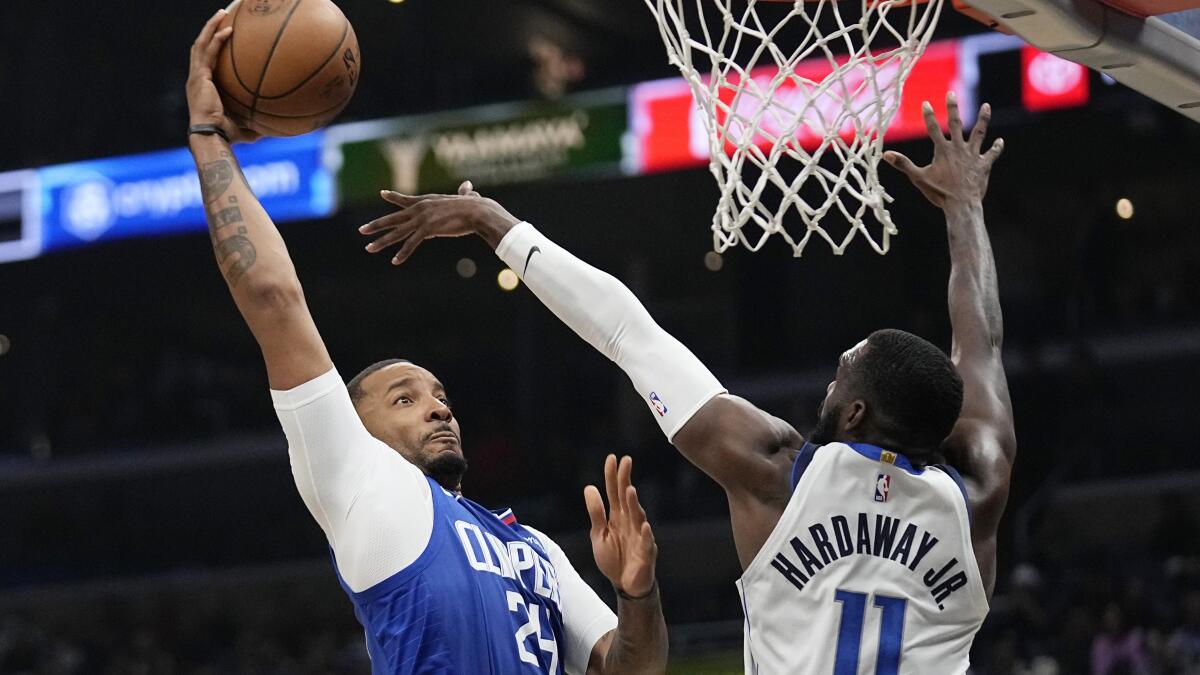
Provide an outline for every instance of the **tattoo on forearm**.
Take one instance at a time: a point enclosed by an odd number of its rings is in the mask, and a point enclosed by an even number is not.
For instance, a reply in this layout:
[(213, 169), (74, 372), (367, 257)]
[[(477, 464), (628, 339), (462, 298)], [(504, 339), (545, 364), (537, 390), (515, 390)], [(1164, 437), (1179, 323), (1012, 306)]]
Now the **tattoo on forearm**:
[(205, 203), (210, 203), (221, 197), (232, 182), (234, 175), (234, 169), (232, 163), (227, 159), (223, 159), (207, 163), (200, 168), (200, 179), (203, 198)]
[[(250, 268), (254, 266), (257, 256), (256, 248), (246, 234), (246, 227), (238, 227), (238, 234), (216, 242), (214, 247), (218, 263), (224, 270), (224, 274), (230, 285), (235, 286)], [(236, 255), (236, 259), (228, 268), (224, 267), (227, 260)]]
[[(222, 199), (235, 179), (239, 179), (248, 187), (245, 178), (231, 153), (223, 150), (219, 154), (220, 159), (202, 164), (198, 170), (204, 202), (208, 211), (209, 229), (217, 262), (230, 286), (235, 286), (256, 263), (257, 251), (249, 236), (237, 194), (229, 195), (226, 199)], [(217, 235), (226, 227), (237, 224), (236, 234), (222, 238)]]
[(233, 206), (213, 212), (210, 217), (210, 230), (214, 232), (225, 226), (235, 223), (243, 222), (242, 214), (239, 207)]

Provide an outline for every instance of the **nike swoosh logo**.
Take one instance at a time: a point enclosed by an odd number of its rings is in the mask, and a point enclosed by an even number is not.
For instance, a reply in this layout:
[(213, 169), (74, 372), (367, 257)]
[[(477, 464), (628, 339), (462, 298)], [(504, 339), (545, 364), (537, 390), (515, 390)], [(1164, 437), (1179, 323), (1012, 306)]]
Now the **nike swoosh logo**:
[(531, 248), (527, 256), (527, 257), (522, 275), (524, 275), (528, 270), (529, 264), (534, 254), (540, 252), (540, 248), (536, 245)]

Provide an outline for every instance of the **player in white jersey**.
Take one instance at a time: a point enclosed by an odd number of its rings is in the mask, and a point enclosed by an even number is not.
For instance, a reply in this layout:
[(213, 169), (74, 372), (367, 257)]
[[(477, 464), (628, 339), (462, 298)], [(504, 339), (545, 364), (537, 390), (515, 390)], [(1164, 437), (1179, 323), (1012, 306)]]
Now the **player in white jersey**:
[(1001, 358), (1002, 328), (995, 269), (981, 208), (991, 167), (1003, 149), (1002, 140), (982, 151), (991, 111), (985, 103), (970, 138), (965, 136), (954, 95), (947, 96), (950, 136), (942, 134), (931, 106), (925, 103), (925, 118), (936, 153), (930, 166), (918, 167), (897, 152), (884, 154), (946, 215), (951, 263), (949, 306), (953, 337), (951, 357), (920, 337), (896, 330), (877, 331), (843, 354), (807, 443), (791, 425), (726, 392), (714, 376), (685, 347), (659, 327), (622, 283), (582, 262), (492, 201), (476, 197), (384, 195), (401, 210), (362, 227), (364, 234), (379, 235), (371, 251), (404, 241), (394, 260), (402, 263), (425, 238), (476, 233), (496, 245), (496, 252), (561, 320), (625, 371), (675, 447), (726, 490), (737, 551), (745, 573), (739, 583), (745, 601), (748, 672), (775, 675), (932, 674), (965, 673), (970, 644), (985, 615), (995, 577), (997, 529), (1006, 503), (1016, 445), (1009, 396)]
[(262, 351), (276, 411), (288, 440), (292, 471), (301, 496), (328, 539), (336, 572), (364, 629), (374, 675), (657, 675), (665, 671), (667, 646), (654, 569), (657, 551), (651, 530), (630, 481), (631, 463), (610, 457), (604, 466), (610, 513), (594, 486), (584, 490), (597, 566), (613, 583), (619, 599), (616, 616), (583, 581), (559, 547), (547, 536), (518, 522), (511, 511), (490, 512), (460, 494), (466, 467), (459, 424), (442, 383), (429, 371), (400, 359), (378, 362), (344, 385), (316, 327), (282, 237), (250, 189), (231, 150), (231, 142), (249, 138), (224, 112), (212, 75), (218, 52), (233, 28), (217, 29), (226, 11), (221, 9), (205, 26), (193, 46), (186, 92), (191, 119), (187, 142), (197, 164), (214, 253), (229, 290)]

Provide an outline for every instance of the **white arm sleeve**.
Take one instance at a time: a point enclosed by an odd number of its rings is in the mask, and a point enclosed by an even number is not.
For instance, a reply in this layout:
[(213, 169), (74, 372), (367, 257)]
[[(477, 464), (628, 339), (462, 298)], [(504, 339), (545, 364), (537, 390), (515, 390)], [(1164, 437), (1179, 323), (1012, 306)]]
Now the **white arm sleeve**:
[(551, 241), (525, 221), (509, 231), (497, 247), (496, 253), (555, 315), (586, 341), (619, 366), (651, 409), (668, 440), (710, 399), (726, 391), (712, 373), (681, 343), (657, 325), (631, 291), (615, 278), (585, 263)]
[(566, 675), (585, 675), (591, 653), (599, 639), (617, 627), (617, 616), (582, 579), (560, 547), (544, 533), (526, 525), (524, 527), (536, 535), (549, 555), (557, 576), (560, 594), (560, 607), (563, 617), (565, 638), (567, 642), (565, 646), (564, 668)]
[(360, 420), (342, 380), (335, 369), (290, 390), (271, 392), (276, 412), (288, 441), (292, 472), (301, 497), (330, 542), (342, 578), (353, 591), (362, 592), (402, 570), (418, 558), (429, 541), (434, 522), (431, 489), (422, 472), (381, 441), (371, 436)]

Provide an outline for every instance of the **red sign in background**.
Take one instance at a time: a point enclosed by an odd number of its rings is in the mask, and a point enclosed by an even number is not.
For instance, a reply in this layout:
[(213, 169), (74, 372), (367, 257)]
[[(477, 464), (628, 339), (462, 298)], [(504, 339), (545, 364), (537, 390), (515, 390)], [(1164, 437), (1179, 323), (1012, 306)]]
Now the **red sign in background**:
[[(635, 153), (634, 169), (640, 173), (661, 171), (706, 164), (709, 160), (707, 133), (700, 112), (693, 104), (691, 91), (685, 80), (673, 79), (645, 83), (634, 87), (631, 97), (631, 129)], [(959, 76), (959, 52), (956, 39), (930, 43), (923, 57), (918, 60), (904, 86), (902, 102), (885, 135), (885, 140), (901, 140), (923, 136), (926, 132), (921, 107), (922, 101), (931, 100), (943, 120), (945, 92), (952, 90), (962, 94)], [(821, 82), (833, 72), (831, 64), (824, 58), (802, 61), (794, 69), (797, 75), (813, 82)], [(796, 141), (808, 150), (816, 147), (824, 134), (802, 125), (796, 135)], [(774, 98), (805, 97), (810, 93), (793, 84), (785, 84), (775, 91)], [(777, 71), (772, 67), (753, 70), (751, 74), (763, 91)], [(750, 117), (757, 102), (743, 94), (738, 112), (744, 117)], [(810, 108), (815, 110), (843, 104), (830, 96), (830, 101), (809, 101)], [(877, 72), (876, 79), (882, 85), (895, 76), (884, 67)], [(728, 103), (732, 98), (732, 87), (722, 87), (718, 94)], [(770, 112), (761, 116), (759, 127), (774, 124)], [(755, 138), (755, 145), (766, 148), (772, 142), (761, 136)], [(841, 136), (848, 138), (855, 134), (853, 127), (845, 126), (840, 131)], [(795, 101), (787, 105), (793, 110), (803, 107), (804, 101)], [(815, 126), (821, 115), (813, 115), (811, 123)], [(854, 82), (848, 82), (849, 89), (854, 90)]]
[(1039, 111), (1051, 109), (1087, 105), (1090, 95), (1088, 70), (1083, 66), (1026, 45), (1022, 49), (1022, 102), (1029, 111)]
[[(640, 174), (703, 165), (709, 161), (708, 138), (701, 113), (693, 103), (691, 91), (684, 79), (674, 79), (648, 82), (633, 87), (630, 99), (632, 169)], [(971, 37), (933, 42), (917, 62), (904, 85), (901, 104), (884, 137), (887, 142), (919, 138), (926, 134), (920, 105), (927, 100), (933, 103), (940, 120), (944, 120), (944, 96), (949, 89), (958, 92), (961, 101), (975, 101), (974, 91), (963, 91), (975, 85), (963, 72), (978, 73), (979, 63), (961, 64), (962, 54), (973, 50), (960, 49)], [(1021, 49), (1022, 77), (1022, 103), (1031, 112), (1087, 105), (1090, 99), (1090, 74), (1085, 67), (1025, 45)], [(813, 82), (822, 82), (834, 70), (826, 59), (820, 58), (797, 63), (796, 74)], [(790, 83), (779, 87), (772, 96), (793, 110), (803, 108), (808, 91)], [(795, 135), (795, 142), (811, 151), (823, 137), (817, 130), (802, 126)], [(751, 75), (762, 92), (777, 72), (773, 67), (754, 70)], [(737, 111), (742, 118), (754, 117), (755, 100), (743, 94)], [(830, 96), (828, 101), (808, 101), (811, 110), (828, 112), (843, 104)], [(761, 117), (758, 126), (769, 133), (780, 131), (769, 112)], [(895, 78), (885, 65), (874, 75), (881, 86)], [(734, 87), (719, 88), (718, 94), (726, 104), (732, 103)], [(851, 91), (863, 75), (852, 72), (844, 76)], [(963, 107), (964, 122), (971, 125), (975, 111)], [(839, 130), (842, 138), (850, 138), (856, 132), (848, 126)], [(760, 147), (769, 147), (771, 142), (760, 135), (753, 142)], [(861, 109), (871, 100), (866, 98), (855, 105)], [(811, 118), (820, 121), (819, 113)]]

